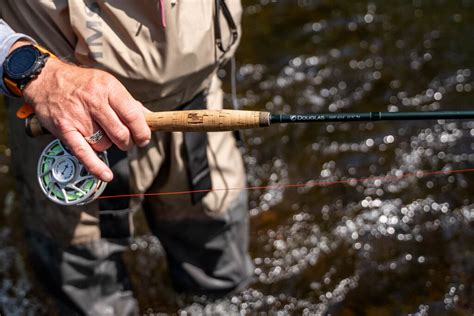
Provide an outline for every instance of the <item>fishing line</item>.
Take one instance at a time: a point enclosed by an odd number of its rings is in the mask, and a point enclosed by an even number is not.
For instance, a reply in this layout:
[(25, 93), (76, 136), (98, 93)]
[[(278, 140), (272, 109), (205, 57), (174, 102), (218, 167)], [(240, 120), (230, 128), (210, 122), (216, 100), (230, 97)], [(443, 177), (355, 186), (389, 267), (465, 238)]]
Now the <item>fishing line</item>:
[(172, 191), (165, 192), (126, 194), (102, 196), (97, 197), (97, 199), (111, 199), (118, 198), (141, 197), (173, 196), (188, 195), (195, 193), (204, 193), (226, 191), (241, 191), (245, 190), (249, 191), (253, 190), (274, 189), (297, 188), (305, 188), (324, 187), (339, 184), (347, 184), (352, 185), (357, 183), (381, 181), (395, 181), (410, 177), (424, 178), (429, 176), (444, 175), (463, 173), (470, 173), (474, 172), (474, 168), (468, 168), (464, 169), (445, 170), (431, 171), (423, 171), (421, 170), (400, 175), (392, 175), (357, 178), (352, 178), (341, 180), (326, 181), (310, 180), (304, 183), (288, 184), (281, 184), (258, 186), (252, 186), (236, 188), (220, 188), (204, 190)]

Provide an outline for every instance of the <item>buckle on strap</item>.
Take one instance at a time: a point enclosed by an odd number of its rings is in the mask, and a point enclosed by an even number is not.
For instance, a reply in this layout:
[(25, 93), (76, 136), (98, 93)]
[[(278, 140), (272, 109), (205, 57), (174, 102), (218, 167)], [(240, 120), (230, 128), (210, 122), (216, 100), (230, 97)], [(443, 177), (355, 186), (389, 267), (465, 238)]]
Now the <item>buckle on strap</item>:
[[(238, 38), (238, 32), (237, 27), (228, 7), (225, 0), (215, 0), (216, 13), (214, 21), (215, 33), (215, 38), (216, 44), (220, 51), (224, 53), (228, 52), (230, 49), (236, 42)], [(221, 31), (220, 24), (220, 17), (221, 9), (228, 26), (230, 30), (231, 36), (231, 42), (228, 46), (224, 48)]]

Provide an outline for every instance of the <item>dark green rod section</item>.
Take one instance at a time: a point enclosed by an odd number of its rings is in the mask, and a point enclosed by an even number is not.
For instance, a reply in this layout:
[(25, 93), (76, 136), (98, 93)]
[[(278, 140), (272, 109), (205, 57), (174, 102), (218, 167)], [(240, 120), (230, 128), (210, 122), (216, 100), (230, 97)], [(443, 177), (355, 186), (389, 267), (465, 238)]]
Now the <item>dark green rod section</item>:
[(434, 111), (432, 112), (372, 112), (350, 113), (321, 113), (299, 114), (272, 114), (270, 118), (270, 123), (294, 123), (317, 122), (340, 122), (363, 121), (400, 120), (430, 120), (453, 119), (474, 119), (474, 111)]

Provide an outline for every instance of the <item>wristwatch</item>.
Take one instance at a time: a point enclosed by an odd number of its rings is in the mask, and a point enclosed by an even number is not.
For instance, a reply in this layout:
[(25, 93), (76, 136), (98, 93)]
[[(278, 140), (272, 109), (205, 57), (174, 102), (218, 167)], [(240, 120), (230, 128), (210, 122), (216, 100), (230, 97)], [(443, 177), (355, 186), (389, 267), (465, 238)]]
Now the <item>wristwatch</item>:
[(3, 78), (5, 85), (10, 91), (13, 94), (17, 96), (22, 96), (22, 91), (28, 83), (40, 74), (48, 58), (54, 55), (42, 47), (35, 45), (26, 45), (15, 49), (8, 55), (3, 64)]

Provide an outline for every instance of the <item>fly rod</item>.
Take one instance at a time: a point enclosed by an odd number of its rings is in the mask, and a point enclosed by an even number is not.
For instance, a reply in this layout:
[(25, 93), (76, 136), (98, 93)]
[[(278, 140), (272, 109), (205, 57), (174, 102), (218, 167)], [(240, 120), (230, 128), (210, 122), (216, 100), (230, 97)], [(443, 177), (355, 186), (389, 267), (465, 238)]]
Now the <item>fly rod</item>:
[[(146, 114), (146, 121), (152, 131), (180, 132), (206, 132), (229, 131), (262, 127), (266, 127), (280, 123), (309, 123), (369, 121), (424, 120), (459, 119), (474, 119), (474, 111), (442, 111), (420, 112), (362, 112), (340, 113), (320, 113), (298, 114), (271, 114), (270, 112), (258, 111), (232, 110), (186, 110), (182, 111), (175, 111), (153, 112)], [(35, 115), (33, 115), (26, 119), (26, 130), (28, 134), (33, 137), (48, 133), (41, 125)]]
[[(272, 114), (268, 112), (233, 110), (186, 110), (184, 111), (152, 112), (146, 114), (146, 121), (152, 131), (181, 132), (216, 132), (265, 127), (280, 123), (342, 122), (363, 121), (414, 120), (467, 119), (474, 119), (474, 111), (407, 112), (373, 112), (351, 113), (324, 113), (302, 114)], [(41, 188), (45, 195), (53, 202), (64, 205), (80, 205), (90, 203), (103, 193), (107, 183), (90, 174), (82, 164), (62, 142), (56, 139), (45, 148), (39, 159), (37, 170), (37, 177)], [(26, 119), (26, 133), (33, 137), (50, 132), (42, 127), (37, 117), (33, 114)], [(108, 166), (107, 152), (98, 152), (97, 156)]]

